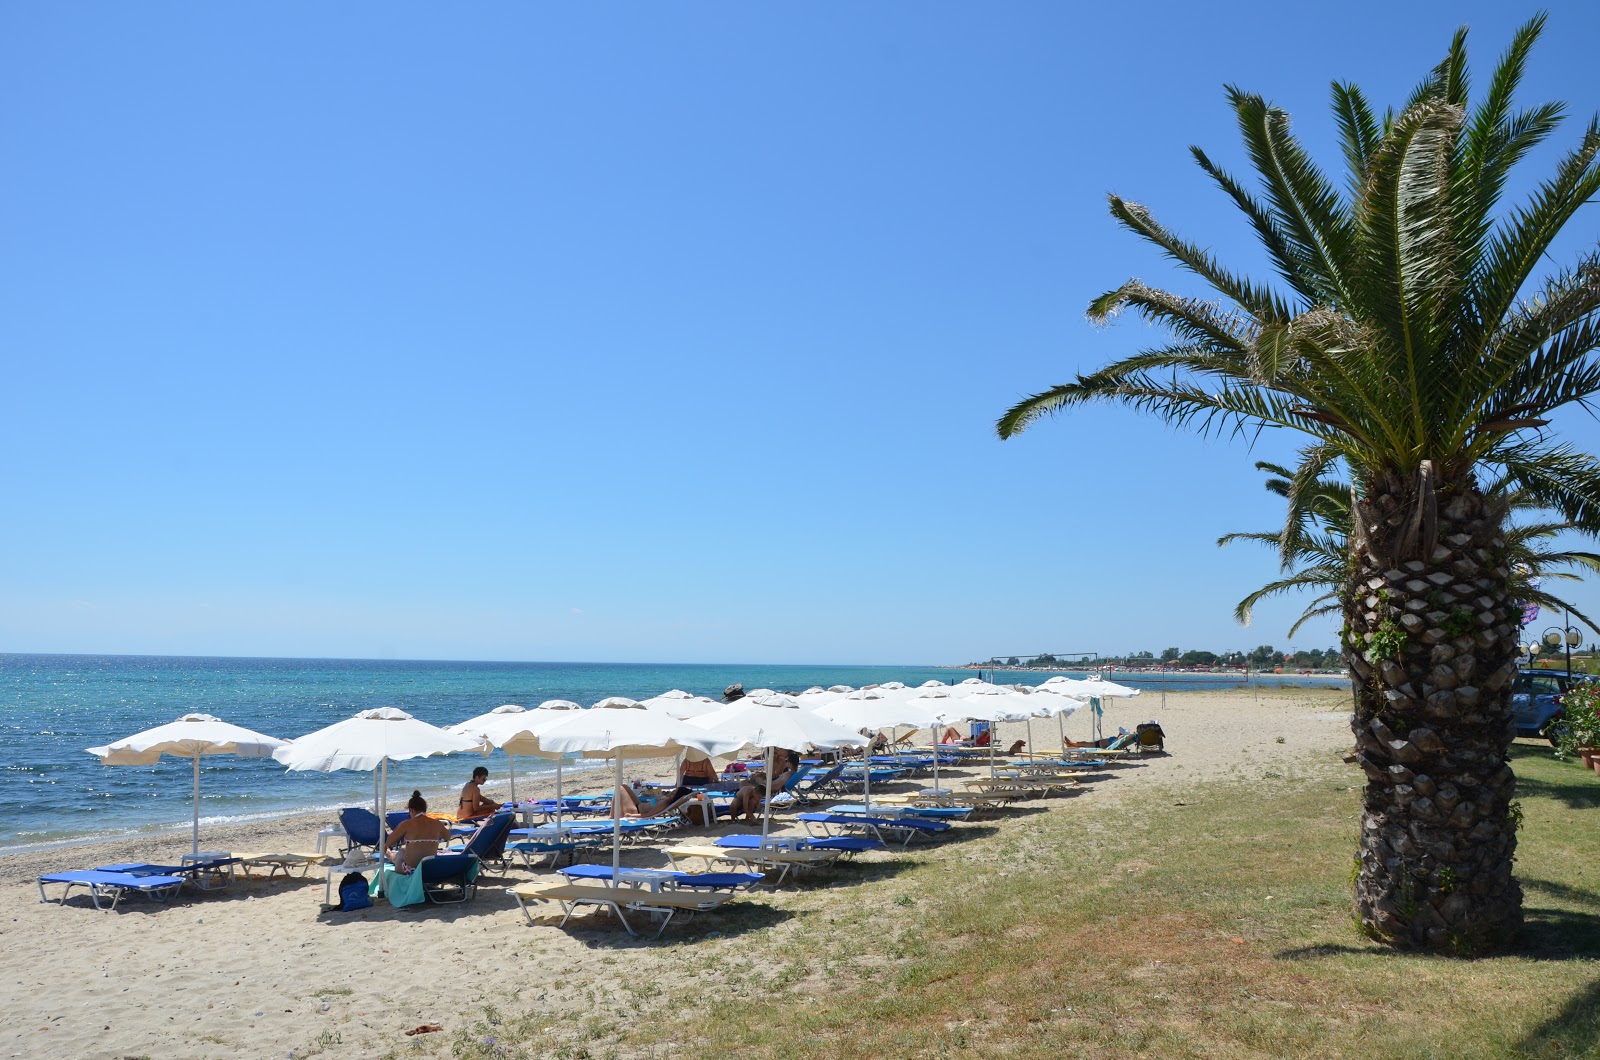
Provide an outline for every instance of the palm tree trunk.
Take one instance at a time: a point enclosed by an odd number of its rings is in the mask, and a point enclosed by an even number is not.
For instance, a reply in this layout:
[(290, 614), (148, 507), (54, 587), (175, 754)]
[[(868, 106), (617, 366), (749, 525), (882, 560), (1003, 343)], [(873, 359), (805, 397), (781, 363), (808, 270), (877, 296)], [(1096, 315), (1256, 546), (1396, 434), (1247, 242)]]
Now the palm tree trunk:
[(1343, 645), (1357, 696), (1353, 723), (1359, 762), (1367, 777), (1355, 885), (1356, 911), (1364, 931), (1391, 944), (1465, 953), (1484, 952), (1507, 944), (1521, 925), (1522, 892), (1512, 873), (1516, 826), (1511, 807), (1516, 782), (1506, 757), (1513, 735), (1509, 692), (1517, 663), (1520, 610), (1509, 598), (1507, 560), (1499, 518), (1491, 514), (1470, 475), (1457, 482), (1434, 482), (1428, 464), (1416, 478), (1389, 471), (1374, 476), (1356, 503), (1351, 539), (1351, 576), (1344, 605), (1349, 628)]

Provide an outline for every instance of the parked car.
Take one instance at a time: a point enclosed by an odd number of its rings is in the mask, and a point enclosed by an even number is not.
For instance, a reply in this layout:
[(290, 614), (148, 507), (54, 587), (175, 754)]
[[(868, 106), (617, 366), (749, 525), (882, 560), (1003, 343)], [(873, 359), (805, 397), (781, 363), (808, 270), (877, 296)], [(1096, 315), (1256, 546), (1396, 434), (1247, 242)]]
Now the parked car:
[(1519, 671), (1512, 686), (1511, 701), (1518, 737), (1544, 737), (1555, 743), (1554, 731), (1563, 716), (1562, 697), (1573, 684), (1588, 679), (1587, 675), (1574, 674), (1570, 677), (1563, 671), (1535, 669)]

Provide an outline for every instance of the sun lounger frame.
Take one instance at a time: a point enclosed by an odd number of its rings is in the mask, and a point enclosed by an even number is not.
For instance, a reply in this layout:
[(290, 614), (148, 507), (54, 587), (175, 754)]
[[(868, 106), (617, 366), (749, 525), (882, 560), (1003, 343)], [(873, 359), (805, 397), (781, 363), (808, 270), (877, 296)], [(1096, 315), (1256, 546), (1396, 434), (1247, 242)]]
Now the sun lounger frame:
[(636, 887), (588, 884), (566, 884), (545, 887), (526, 886), (507, 888), (505, 892), (514, 898), (531, 926), (537, 926), (526, 903), (533, 901), (552, 901), (562, 905), (564, 914), (559, 926), (564, 927), (579, 908), (585, 905), (608, 909), (615, 914), (630, 936), (639, 937), (626, 917), (626, 912), (642, 912), (651, 917), (661, 917), (660, 923), (652, 937), (658, 939), (675, 915), (715, 910), (732, 897), (731, 893), (717, 892), (708, 893), (673, 891), (658, 892)]
[[(88, 888), (93, 905), (97, 910), (114, 911), (123, 893), (129, 891), (141, 893), (156, 901), (165, 901), (178, 893), (186, 881), (185, 877), (166, 875), (145, 875), (97, 870), (73, 870), (42, 875), (37, 879), (42, 901), (46, 904), (49, 900), (44, 889), (46, 883), (61, 883), (66, 885), (58, 902), (63, 905), (74, 886)], [(100, 900), (103, 894), (110, 896), (110, 906), (102, 906)]]

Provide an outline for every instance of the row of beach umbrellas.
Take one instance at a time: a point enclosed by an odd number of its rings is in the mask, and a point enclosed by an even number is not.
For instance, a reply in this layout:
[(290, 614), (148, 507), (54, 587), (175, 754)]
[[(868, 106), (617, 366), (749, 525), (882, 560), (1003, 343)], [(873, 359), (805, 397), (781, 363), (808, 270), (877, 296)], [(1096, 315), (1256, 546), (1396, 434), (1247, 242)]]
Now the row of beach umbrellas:
[[(192, 758), (194, 781), (193, 850), (198, 854), (200, 757), (212, 754), (273, 758), (292, 771), (374, 771), (379, 821), (386, 822), (388, 764), (393, 761), (453, 753), (507, 751), (515, 799), (515, 755), (527, 754), (556, 760), (559, 815), (561, 762), (569, 755), (615, 760), (615, 785), (621, 789), (624, 760), (688, 754), (717, 758), (754, 748), (767, 751), (768, 805), (771, 797), (772, 752), (775, 747), (829, 749), (864, 745), (863, 733), (902, 726), (939, 726), (961, 721), (1030, 721), (1034, 716), (1064, 718), (1089, 698), (1138, 695), (1138, 690), (1097, 680), (1077, 681), (1056, 677), (1028, 692), (971, 678), (953, 686), (931, 681), (913, 689), (897, 682), (860, 689), (841, 686), (811, 688), (795, 697), (760, 688), (727, 705), (675, 689), (643, 701), (611, 696), (586, 709), (571, 701), (551, 700), (530, 709), (508, 704), (445, 730), (392, 707), (371, 709), (291, 741), (279, 740), (204, 714), (194, 714), (89, 751), (108, 765), (150, 765), (164, 755)], [(620, 858), (620, 800), (613, 799), (613, 868)], [(770, 830), (770, 817), (763, 816), (763, 840)], [(864, 795), (870, 805), (870, 767)]]

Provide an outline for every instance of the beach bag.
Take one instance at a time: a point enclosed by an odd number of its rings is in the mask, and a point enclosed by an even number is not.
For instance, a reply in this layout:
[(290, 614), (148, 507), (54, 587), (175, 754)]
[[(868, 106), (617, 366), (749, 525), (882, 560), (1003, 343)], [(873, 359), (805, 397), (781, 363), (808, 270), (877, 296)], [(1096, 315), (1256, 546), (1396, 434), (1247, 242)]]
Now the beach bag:
[(372, 903), (369, 891), (369, 884), (363, 873), (353, 872), (345, 875), (339, 885), (340, 902), (335, 908), (340, 911), (350, 911), (370, 907)]

